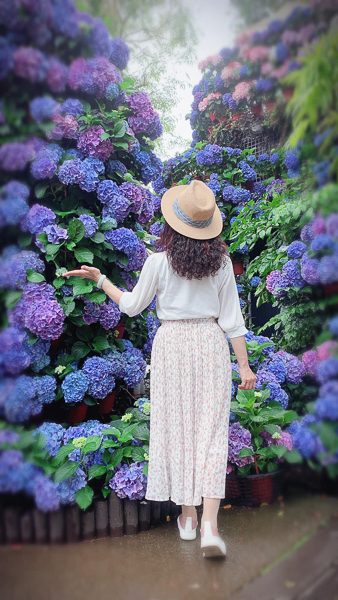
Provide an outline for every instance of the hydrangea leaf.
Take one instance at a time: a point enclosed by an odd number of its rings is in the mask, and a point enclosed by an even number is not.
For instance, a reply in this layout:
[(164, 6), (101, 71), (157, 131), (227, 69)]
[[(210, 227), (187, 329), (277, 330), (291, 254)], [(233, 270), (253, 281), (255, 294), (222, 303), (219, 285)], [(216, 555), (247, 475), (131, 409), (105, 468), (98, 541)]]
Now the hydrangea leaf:
[(92, 501), (93, 495), (94, 493), (92, 488), (88, 485), (84, 487), (77, 491), (76, 496), (76, 501), (78, 505), (81, 509), (85, 509), (89, 507)]
[(90, 346), (81, 341), (75, 342), (72, 348), (72, 355), (74, 358), (74, 360), (80, 360), (80, 359), (85, 357), (90, 351)]
[(93, 283), (90, 281), (79, 278), (78, 277), (73, 285), (73, 295), (76, 296), (84, 294), (87, 294), (91, 292), (93, 288)]
[(300, 453), (295, 448), (290, 451), (288, 451), (284, 454), (284, 458), (290, 463), (302, 463), (303, 461), (303, 459)]
[(144, 450), (143, 448), (138, 446), (135, 446), (131, 448), (131, 455), (134, 462), (142, 462), (144, 459)]
[(107, 337), (101, 336), (97, 336), (93, 341), (93, 347), (94, 347), (96, 351), (100, 352), (101, 351), (109, 348), (110, 347), (109, 343), (106, 338)]
[(52, 458), (51, 463), (52, 466), (57, 466), (61, 464), (70, 453), (74, 451), (74, 445), (70, 443), (66, 445), (61, 447), (55, 457)]
[(106, 472), (106, 467), (105, 465), (101, 465), (95, 464), (90, 467), (88, 475), (88, 480), (98, 477), (99, 477), (103, 476)]
[(71, 461), (67, 461), (59, 467), (55, 473), (54, 480), (57, 483), (61, 482), (70, 477), (74, 474), (78, 467), (80, 463)]
[(80, 262), (84, 262), (92, 264), (93, 262), (94, 256), (92, 252), (88, 249), (84, 247), (79, 247), (74, 250), (74, 252), (76, 259)]
[(69, 224), (67, 231), (69, 237), (73, 242), (77, 243), (84, 237), (85, 229), (84, 224), (78, 219), (73, 219)]
[(93, 292), (88, 295), (88, 300), (95, 303), (102, 304), (106, 299), (106, 294), (103, 292)]

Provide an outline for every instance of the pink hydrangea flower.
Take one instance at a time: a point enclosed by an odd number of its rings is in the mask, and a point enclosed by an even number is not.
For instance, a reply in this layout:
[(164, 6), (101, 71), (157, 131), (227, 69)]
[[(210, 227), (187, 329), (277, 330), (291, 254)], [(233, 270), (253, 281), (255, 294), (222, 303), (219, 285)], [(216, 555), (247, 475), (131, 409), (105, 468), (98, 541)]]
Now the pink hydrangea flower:
[(241, 33), (235, 38), (235, 39), (234, 43), (235, 47), (240, 47), (244, 45), (244, 44), (248, 44), (251, 40), (252, 34), (249, 34), (245, 32)]
[(203, 60), (198, 63), (198, 68), (202, 70), (206, 69), (208, 67), (211, 65), (216, 66), (223, 60), (222, 56), (218, 53), (217, 54), (210, 56)]
[(262, 64), (261, 69), (261, 74), (264, 75), (269, 75), (273, 69), (273, 65), (269, 62), (266, 62)]
[(312, 223), (312, 229), (316, 235), (318, 235), (322, 233), (326, 233), (326, 219), (319, 215), (316, 217)]
[(233, 93), (232, 96), (234, 100), (239, 100), (248, 99), (250, 96), (250, 90), (252, 86), (252, 82), (241, 82), (237, 84)]
[(338, 349), (338, 343), (333, 340), (329, 340), (324, 342), (317, 347), (317, 351), (318, 359), (320, 362), (327, 359), (332, 357), (334, 351)]
[(286, 446), (288, 451), (291, 451), (293, 448), (293, 444), (291, 435), (287, 432), (281, 431), (280, 439), (279, 437), (277, 440), (277, 445), (282, 445)]
[(216, 93), (211, 93), (207, 96), (199, 103), (198, 107), (199, 111), (205, 111), (208, 106), (211, 100), (213, 100), (217, 99), (222, 96), (222, 94), (218, 92)]
[(52, 130), (48, 131), (47, 134), (48, 139), (59, 140), (63, 138), (72, 139), (77, 139), (79, 132), (79, 125), (77, 120), (75, 116), (68, 114), (63, 116), (58, 112), (54, 114), (53, 119), (55, 126)]
[(246, 50), (244, 54), (244, 58), (250, 61), (254, 62), (258, 62), (263, 61), (269, 59), (271, 50), (269, 46), (255, 46)]
[(226, 67), (224, 67), (221, 73), (221, 77), (224, 81), (228, 81), (231, 79), (239, 79), (239, 72), (242, 66), (243, 65), (239, 62), (235, 61), (229, 63)]
[(288, 74), (290, 60), (289, 59), (285, 61), (282, 66), (274, 69), (273, 68), (269, 75), (278, 79), (282, 78), (283, 77)]
[(316, 379), (317, 378), (318, 364), (318, 356), (316, 350), (311, 350), (304, 352), (304, 353), (301, 360), (307, 374), (311, 375), (312, 377)]

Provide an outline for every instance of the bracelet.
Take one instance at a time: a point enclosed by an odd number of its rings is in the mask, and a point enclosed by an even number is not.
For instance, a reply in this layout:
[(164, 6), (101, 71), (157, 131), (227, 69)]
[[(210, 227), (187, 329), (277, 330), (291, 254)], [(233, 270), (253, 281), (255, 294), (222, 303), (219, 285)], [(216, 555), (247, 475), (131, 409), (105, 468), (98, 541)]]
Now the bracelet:
[(105, 279), (106, 279), (106, 275), (101, 275), (101, 276), (98, 282), (97, 281), (97, 286), (100, 290), (102, 287), (102, 285)]

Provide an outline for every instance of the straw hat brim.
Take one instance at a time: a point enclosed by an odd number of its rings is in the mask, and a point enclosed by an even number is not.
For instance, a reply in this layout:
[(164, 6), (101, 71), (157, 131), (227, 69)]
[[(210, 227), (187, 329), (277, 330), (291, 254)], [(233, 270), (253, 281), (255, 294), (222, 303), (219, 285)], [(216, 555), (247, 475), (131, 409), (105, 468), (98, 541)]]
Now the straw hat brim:
[(194, 239), (210, 239), (218, 236), (221, 232), (223, 228), (223, 221), (221, 212), (216, 203), (215, 209), (211, 223), (206, 228), (199, 228), (186, 224), (177, 217), (173, 209), (173, 204), (176, 198), (179, 197), (183, 190), (188, 188), (189, 186), (185, 185), (181, 185), (168, 189), (163, 196), (161, 202), (161, 210), (165, 219), (174, 230), (181, 234)]

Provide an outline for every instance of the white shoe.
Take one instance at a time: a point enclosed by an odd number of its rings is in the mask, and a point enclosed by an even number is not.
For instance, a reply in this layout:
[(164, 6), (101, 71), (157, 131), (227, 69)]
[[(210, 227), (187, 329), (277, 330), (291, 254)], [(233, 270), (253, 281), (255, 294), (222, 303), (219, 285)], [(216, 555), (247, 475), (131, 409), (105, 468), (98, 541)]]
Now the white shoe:
[(203, 557), (226, 557), (226, 545), (224, 541), (220, 537), (213, 534), (212, 531), (210, 522), (204, 522), (204, 534), (201, 538), (201, 548), (203, 551)]
[(193, 529), (192, 526), (192, 520), (191, 516), (186, 518), (186, 523), (185, 528), (182, 527), (178, 516), (177, 521), (181, 539), (188, 540), (192, 540), (196, 539), (196, 535), (197, 527)]

